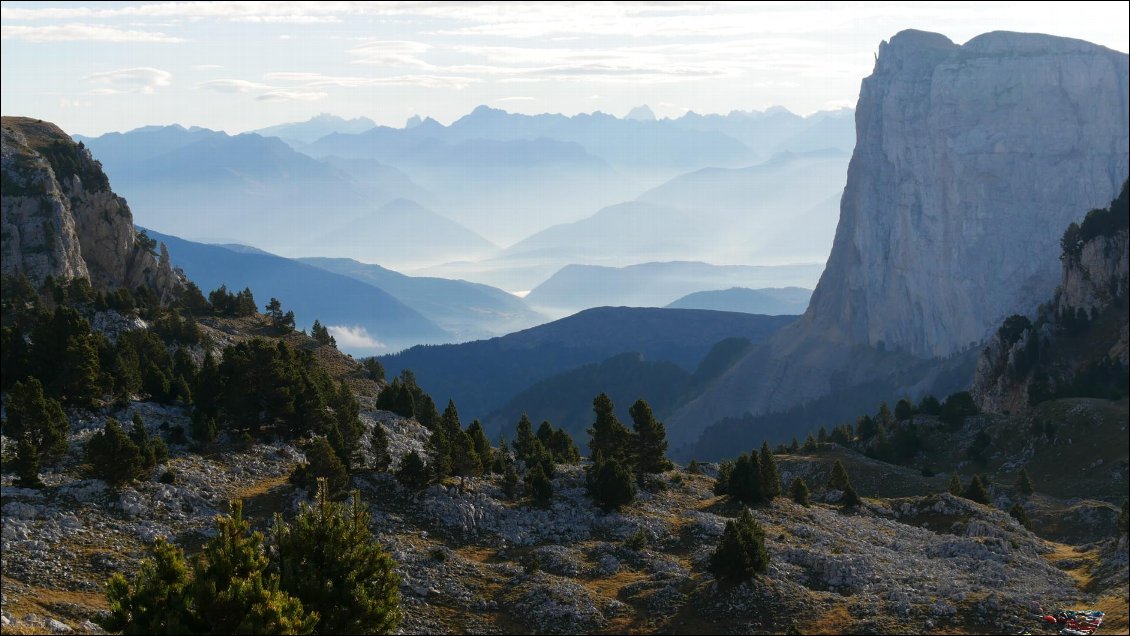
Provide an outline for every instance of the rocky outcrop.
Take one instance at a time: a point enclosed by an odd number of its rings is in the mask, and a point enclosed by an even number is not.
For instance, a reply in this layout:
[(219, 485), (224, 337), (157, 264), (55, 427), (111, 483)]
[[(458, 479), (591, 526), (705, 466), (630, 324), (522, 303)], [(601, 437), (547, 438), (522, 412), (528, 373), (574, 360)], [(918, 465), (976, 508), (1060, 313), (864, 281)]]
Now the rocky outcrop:
[(23, 117), (4, 117), (2, 123), (2, 158), (3, 196), (0, 211), (2, 270), (3, 275), (26, 275), (38, 287), (49, 276), (59, 279), (88, 278), (96, 289), (150, 287), (163, 296), (171, 293), (180, 283), (162, 244), (159, 257), (154, 245), (139, 240), (128, 205), (110, 189), (108, 178), (90, 152), (53, 124)]
[[(1105, 385), (1124, 390), (1128, 356), (1128, 301), (1130, 297), (1130, 244), (1127, 227), (1130, 181), (1126, 181), (1120, 195), (1107, 209), (1091, 211), (1081, 226), (1073, 223), (1064, 235), (1061, 282), (1052, 299), (1041, 305), (1033, 320), (1020, 316), (1009, 318), (990, 339), (978, 361), (971, 393), (982, 410), (1018, 412), (1042, 399), (1075, 395), (1106, 396)], [(1081, 382), (1077, 381), (1081, 373), (1090, 375)]]
[[(831, 255), (804, 317), (749, 354), (713, 389), (669, 419), (669, 426), (698, 430), (719, 418), (776, 411), (866, 382), (889, 379), (894, 387), (914, 387), (931, 370), (920, 362), (957, 354), (985, 340), (1008, 314), (1029, 313), (1052, 294), (1059, 279), (1058, 242), (1066, 225), (1116, 195), (1130, 165), (1130, 78), (1127, 55), (1082, 41), (1043, 35), (993, 32), (958, 45), (939, 34), (905, 30), (881, 45), (873, 73), (863, 81), (856, 113), (857, 140), (841, 205), (841, 215)], [(907, 371), (919, 363), (918, 377)]]

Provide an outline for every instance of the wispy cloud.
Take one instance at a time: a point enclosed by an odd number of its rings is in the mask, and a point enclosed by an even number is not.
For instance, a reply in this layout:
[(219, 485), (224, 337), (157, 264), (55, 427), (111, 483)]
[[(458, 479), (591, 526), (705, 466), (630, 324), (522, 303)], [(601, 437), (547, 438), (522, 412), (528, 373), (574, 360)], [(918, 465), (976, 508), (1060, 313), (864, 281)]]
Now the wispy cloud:
[(354, 63), (361, 64), (370, 64), (394, 67), (411, 67), (423, 69), (434, 69), (435, 67), (419, 57), (432, 47), (424, 43), (413, 41), (381, 41), (369, 41), (350, 49), (349, 53), (355, 56)]
[(235, 93), (246, 93), (259, 90), (264, 90), (273, 88), (272, 86), (261, 83), (238, 79), (218, 79), (203, 82), (197, 85), (199, 88), (224, 93), (234, 94)]
[(322, 99), (328, 96), (326, 92), (286, 89), (273, 89), (256, 97), (256, 100), (263, 101), (314, 101)]
[(356, 88), (360, 87), (389, 85), (394, 86), (416, 86), (432, 88), (447, 88), (462, 89), (479, 80), (470, 77), (426, 74), (412, 74), (378, 77), (342, 76), (308, 72), (272, 72), (264, 75), (264, 79), (272, 82), (295, 83), (307, 88), (332, 87)]
[(327, 329), (341, 348), (353, 348), (376, 349), (384, 348), (386, 345), (369, 334), (365, 328), (361, 326), (328, 325)]
[(82, 79), (96, 86), (90, 93), (96, 95), (105, 95), (125, 93), (137, 93), (152, 94), (159, 87), (168, 86), (171, 82), (172, 74), (166, 71), (150, 67), (137, 67), (90, 74)]
[(170, 36), (160, 32), (148, 31), (126, 30), (108, 26), (84, 24), (68, 24), (64, 25), (37, 26), (3, 25), (0, 29), (0, 39), (19, 40), (34, 42), (90, 41), (122, 43), (176, 43), (186, 41), (181, 38)]

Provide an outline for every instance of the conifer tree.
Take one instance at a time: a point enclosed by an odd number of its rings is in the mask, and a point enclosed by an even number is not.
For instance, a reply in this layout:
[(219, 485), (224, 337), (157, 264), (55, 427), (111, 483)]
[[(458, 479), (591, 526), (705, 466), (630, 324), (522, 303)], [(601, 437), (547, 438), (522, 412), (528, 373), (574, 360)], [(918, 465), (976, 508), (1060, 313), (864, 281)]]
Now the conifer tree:
[(827, 487), (832, 490), (846, 491), (850, 484), (850, 480), (845, 468), (839, 460), (836, 460), (831, 472)]
[(69, 423), (61, 406), (57, 401), (46, 397), (43, 386), (37, 378), (28, 378), (22, 382), (16, 382), (9, 393), (7, 404), (7, 418), (3, 426), (4, 434), (17, 441), (17, 464), (21, 481), (30, 485), (39, 483), (38, 474), (40, 463), (45, 460), (50, 461), (61, 457), (67, 448), (66, 437), (69, 430)]
[(103, 431), (94, 434), (88, 441), (85, 447), (85, 458), (90, 467), (94, 476), (102, 479), (112, 486), (116, 487), (140, 477), (144, 472), (144, 466), (146, 459), (137, 445), (123, 429), (120, 423), (115, 418), (109, 418)]
[(532, 423), (527, 414), (523, 413), (517, 425), (516, 437), (513, 446), (517, 460), (526, 462), (532, 454), (534, 450), (534, 445), (537, 439), (533, 431)]
[(631, 464), (632, 460), (631, 448), (632, 444), (632, 434), (616, 417), (612, 401), (606, 394), (602, 393), (594, 398), (593, 405), (595, 416), (595, 422), (587, 431), (591, 437), (590, 442), (590, 454), (594, 459), (599, 453), (607, 461), (615, 460), (622, 464)]
[(1025, 509), (1023, 505), (1018, 502), (1013, 504), (1009, 510), (1009, 514), (1021, 524), (1025, 528), (1030, 528), (1030, 522)]
[(396, 474), (397, 479), (408, 488), (419, 489), (425, 486), (429, 482), (430, 470), (422, 458), (417, 452), (413, 450), (403, 457), (399, 468)]
[(735, 464), (733, 461), (724, 461), (719, 464), (719, 469), (712, 492), (716, 495), (720, 496), (728, 494), (731, 479)]
[(800, 446), (796, 437), (793, 437), (791, 443), (788, 448), (789, 452), (793, 454), (797, 454), (800, 450)]
[(975, 502), (988, 505), (990, 501), (989, 493), (984, 483), (979, 475), (974, 475), (969, 485), (963, 494), (965, 498)]
[(642, 473), (659, 473), (671, 469), (671, 463), (666, 457), (667, 443), (664, 425), (655, 418), (651, 408), (645, 400), (639, 399), (630, 407), (629, 412), (633, 421), (635, 446), (634, 461), (636, 470)]
[(520, 480), (514, 463), (512, 461), (505, 464), (503, 468), (502, 489), (505, 495), (511, 499), (515, 498)]
[(781, 495), (781, 477), (774, 456), (769, 447), (767, 441), (763, 441), (760, 453), (761, 484), (764, 497), (766, 500), (770, 500)]
[(141, 458), (143, 471), (149, 471), (157, 465), (166, 461), (168, 456), (167, 446), (161, 437), (151, 437), (148, 432), (139, 413), (135, 411), (132, 418), (132, 427), (129, 438), (137, 445)]
[(829, 440), (829, 436), (825, 426), (821, 425), (818, 431), (817, 438), (817, 443), (821, 445), (826, 444)]
[(451, 475), (459, 477), (461, 488), (466, 477), (473, 477), (481, 474), (483, 467), (483, 462), (475, 450), (473, 438), (466, 432), (459, 430), (452, 435), (455, 441), (451, 446)]
[(201, 622), (191, 609), (190, 570), (181, 548), (159, 537), (151, 549), (151, 556), (142, 560), (136, 576), (132, 584), (120, 573), (115, 573), (107, 584), (107, 595), (109, 602), (109, 616), (101, 621), (101, 626), (108, 631), (129, 634), (167, 634), (188, 633), (201, 627)]
[(209, 541), (194, 562), (193, 573), (192, 600), (200, 618), (207, 620), (207, 633), (310, 633), (316, 624), (317, 615), (306, 612), (299, 600), (280, 590), (277, 575), (268, 574), (268, 558), (263, 547), (264, 538), (261, 532), (251, 532), (250, 525), (242, 516), (242, 502), (236, 500), (232, 505), (232, 513), (217, 520), (218, 534)]
[(960, 478), (956, 472), (952, 474), (950, 482), (948, 486), (948, 492), (955, 496), (963, 496), (964, 490)]
[(730, 584), (740, 583), (768, 570), (769, 556), (764, 543), (764, 531), (751, 515), (748, 508), (744, 508), (738, 519), (727, 522), (721, 541), (710, 558), (709, 569), (718, 581)]
[(751, 454), (742, 454), (735, 463), (730, 478), (727, 493), (730, 497), (747, 504), (759, 503), (765, 499), (765, 493), (762, 482), (762, 472), (759, 457), (755, 452)]
[(686, 471), (688, 474), (697, 475), (702, 474), (702, 468), (700, 463), (696, 459), (692, 458), (686, 467)]
[(541, 463), (535, 463), (526, 473), (524, 480), (527, 492), (540, 504), (548, 503), (552, 499), (553, 489), (552, 482), (546, 473)]
[(399, 576), (395, 573), (396, 563), (374, 539), (370, 530), (371, 513), (361, 500), (359, 491), (354, 491), (349, 505), (332, 501), (324, 480), (320, 478), (314, 506), (303, 504), (293, 523), (284, 523), (281, 516), (276, 514), (272, 535), (272, 570), (278, 573), (280, 590), (300, 600), (305, 611), (317, 614), (316, 634), (384, 634), (394, 632), (400, 620), (399, 597)]
[(847, 488), (844, 491), (840, 502), (846, 507), (854, 507), (859, 505), (863, 502), (852, 485), (848, 484)]
[(810, 491), (807, 485), (803, 479), (799, 477), (794, 477), (790, 485), (790, 496), (795, 502), (804, 506), (808, 506), (810, 502)]
[(318, 437), (307, 444), (304, 450), (306, 457), (306, 462), (298, 465), (290, 477), (291, 483), (310, 492), (314, 492), (320, 479), (324, 479), (331, 497), (342, 499), (349, 484), (349, 472), (325, 437)]
[(382, 424), (376, 423), (369, 432), (369, 442), (370, 454), (372, 458), (371, 468), (379, 472), (383, 472), (387, 471), (392, 461), (389, 451), (389, 443), (388, 436)]
[(814, 452), (818, 450), (818, 445), (815, 439), (811, 433), (806, 436), (806, 438), (803, 447), (803, 451), (806, 453)]
[(616, 458), (606, 459), (600, 454), (595, 456), (589, 481), (589, 491), (596, 504), (606, 510), (616, 510), (634, 500), (636, 493), (635, 485), (630, 469)]
[(1028, 473), (1026, 469), (1021, 469), (1017, 479), (1016, 486), (1020, 492), (1026, 495), (1030, 495), (1034, 493), (1034, 488)]
[(490, 443), (481, 424), (477, 418), (469, 425), (466, 432), (470, 439), (472, 448), (479, 459), (481, 464), (480, 472), (483, 474), (490, 474), (493, 462), (493, 455)]
[(554, 429), (548, 447), (553, 456), (555, 462), (565, 464), (575, 464), (579, 463), (581, 458), (579, 451), (572, 438), (567, 431), (562, 428)]

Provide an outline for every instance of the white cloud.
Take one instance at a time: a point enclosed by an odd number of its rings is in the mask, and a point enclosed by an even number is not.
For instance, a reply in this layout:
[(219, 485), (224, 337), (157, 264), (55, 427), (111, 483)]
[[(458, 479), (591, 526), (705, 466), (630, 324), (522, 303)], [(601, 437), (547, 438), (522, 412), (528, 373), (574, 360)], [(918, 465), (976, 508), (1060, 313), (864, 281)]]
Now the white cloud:
[(445, 88), (462, 89), (479, 80), (473, 78), (461, 76), (418, 74), (376, 77), (340, 76), (306, 72), (272, 72), (264, 75), (265, 80), (276, 82), (294, 82), (308, 88), (333, 86), (351, 88), (388, 85), (395, 86), (417, 86), (431, 88)]
[(124, 93), (141, 93), (150, 94), (155, 92), (157, 87), (168, 86), (171, 82), (172, 74), (166, 71), (150, 67), (138, 67), (90, 74), (83, 78), (88, 82), (98, 86), (89, 93), (97, 95), (104, 95)]
[(210, 90), (223, 93), (245, 93), (258, 90), (272, 89), (273, 87), (266, 84), (244, 80), (236, 79), (217, 79), (203, 82), (197, 85), (200, 89)]
[(216, 70), (224, 68), (222, 65), (214, 64), (198, 64), (191, 67), (192, 69), (202, 71), (212, 70)]
[(327, 329), (337, 342), (339, 347), (345, 349), (376, 349), (385, 348), (386, 345), (370, 335), (364, 327), (358, 326), (328, 325)]
[(167, 35), (161, 32), (126, 30), (106, 26), (83, 24), (67, 24), (65, 25), (39, 26), (7, 25), (0, 26), (0, 39), (23, 40), (31, 42), (92, 41), (122, 43), (171, 43), (184, 42), (184, 39)]
[(357, 57), (353, 62), (359, 64), (370, 64), (393, 67), (410, 67), (422, 69), (431, 69), (436, 68), (418, 57), (432, 48), (428, 44), (412, 41), (369, 41), (350, 49), (349, 53)]
[(328, 97), (326, 92), (285, 89), (273, 89), (255, 98), (259, 101), (315, 101)]

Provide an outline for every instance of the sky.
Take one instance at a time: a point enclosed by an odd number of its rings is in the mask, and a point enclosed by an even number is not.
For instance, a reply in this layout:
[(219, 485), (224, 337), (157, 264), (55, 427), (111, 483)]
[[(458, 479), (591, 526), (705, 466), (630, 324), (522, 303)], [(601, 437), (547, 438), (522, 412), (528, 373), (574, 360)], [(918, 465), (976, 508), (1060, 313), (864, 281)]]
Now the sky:
[(366, 116), (382, 124), (400, 126), (412, 115), (430, 116), (447, 124), (483, 104), (512, 112), (572, 114), (599, 111), (622, 116), (635, 106), (647, 103), (659, 117), (677, 117), (688, 111), (719, 113), (782, 106), (800, 114), (855, 105), (861, 79), (870, 73), (880, 41), (906, 28), (940, 32), (959, 43), (992, 30), (1040, 32), (1088, 40), (1126, 53), (1130, 47), (1130, 2), (761, 3), (675, 3), (219, 2), (4, 2), (0, 4), (1, 112), (53, 121), (71, 133), (92, 135), (158, 124), (198, 125), (235, 133), (327, 113), (348, 117)]

